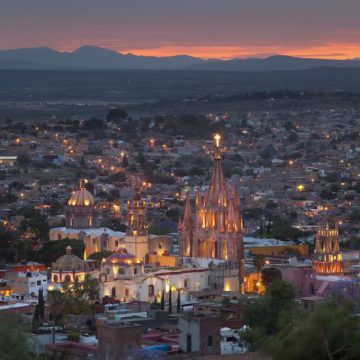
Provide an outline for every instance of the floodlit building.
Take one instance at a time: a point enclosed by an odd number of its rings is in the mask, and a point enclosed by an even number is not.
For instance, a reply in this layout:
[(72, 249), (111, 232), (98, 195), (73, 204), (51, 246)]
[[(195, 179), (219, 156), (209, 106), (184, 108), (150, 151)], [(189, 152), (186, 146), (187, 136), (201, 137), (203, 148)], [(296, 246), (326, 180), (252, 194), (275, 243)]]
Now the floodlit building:
[(68, 283), (74, 282), (76, 278), (80, 282), (84, 280), (85, 276), (85, 266), (84, 261), (72, 253), (72, 249), (69, 245), (66, 249), (66, 254), (60, 257), (56, 262), (52, 264), (51, 281), (55, 284), (59, 284), (67, 282)]
[(216, 134), (215, 141), (214, 167), (208, 191), (203, 194), (198, 190), (196, 198), (196, 211), (194, 220), (192, 213), (190, 199), (187, 197), (183, 219), (179, 224), (179, 255), (181, 264), (196, 264), (200, 266), (213, 266), (213, 287), (218, 289), (222, 288), (227, 291), (239, 291), (242, 285), (244, 274), (243, 226), (240, 208), (239, 196), (236, 188), (230, 188), (226, 183), (221, 165), (220, 136)]
[(98, 219), (94, 196), (86, 189), (86, 185), (87, 181), (83, 178), (80, 182), (80, 186), (79, 190), (75, 191), (70, 198), (66, 210), (66, 227), (73, 229), (84, 229), (95, 228), (99, 226), (99, 219)]
[(343, 274), (343, 266), (342, 255), (340, 251), (339, 240), (339, 231), (335, 228), (331, 230), (327, 224), (326, 227), (317, 230), (316, 237), (316, 241), (313, 262), (313, 270), (318, 274), (326, 275), (327, 274)]

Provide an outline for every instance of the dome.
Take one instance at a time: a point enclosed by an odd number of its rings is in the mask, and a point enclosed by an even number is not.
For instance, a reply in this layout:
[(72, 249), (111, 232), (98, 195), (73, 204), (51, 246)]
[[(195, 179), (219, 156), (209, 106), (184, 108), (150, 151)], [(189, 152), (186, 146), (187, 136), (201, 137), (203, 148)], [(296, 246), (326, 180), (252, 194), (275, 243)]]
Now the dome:
[(132, 265), (137, 263), (137, 261), (135, 255), (128, 253), (126, 249), (119, 249), (119, 251), (111, 255), (105, 260), (105, 264), (120, 265)]
[(75, 255), (72, 254), (72, 249), (69, 245), (66, 249), (66, 254), (62, 256), (54, 263), (53, 264), (52, 268), (53, 270), (64, 271), (83, 271), (84, 269), (84, 262), (80, 258)]
[(80, 189), (74, 192), (70, 198), (68, 202), (69, 207), (70, 206), (90, 206), (95, 205), (95, 199), (93, 195), (87, 190), (86, 190), (85, 186), (87, 182), (86, 180), (81, 180), (80, 183)]

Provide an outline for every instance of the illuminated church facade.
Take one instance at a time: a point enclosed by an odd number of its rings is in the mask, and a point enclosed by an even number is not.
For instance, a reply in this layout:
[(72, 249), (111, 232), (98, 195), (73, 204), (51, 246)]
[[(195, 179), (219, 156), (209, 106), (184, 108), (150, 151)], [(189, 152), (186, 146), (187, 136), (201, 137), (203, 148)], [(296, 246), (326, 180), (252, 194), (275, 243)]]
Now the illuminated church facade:
[(339, 232), (337, 228), (331, 229), (327, 224), (326, 227), (318, 229), (316, 234), (316, 238), (314, 256), (312, 264), (314, 272), (318, 274), (326, 275), (335, 274), (342, 274), (344, 269), (343, 268), (342, 253), (340, 252), (339, 239)]
[(208, 190), (203, 193), (198, 189), (195, 204), (195, 217), (193, 218), (190, 199), (186, 199), (184, 217), (179, 223), (179, 258), (181, 264), (189, 264), (202, 266), (206, 265), (214, 269), (211, 286), (217, 289), (222, 289), (226, 291), (237, 291), (241, 289), (244, 276), (243, 222), (240, 210), (239, 196), (236, 188), (232, 188), (226, 183), (221, 165), (220, 136), (216, 135), (215, 140), (214, 168)]

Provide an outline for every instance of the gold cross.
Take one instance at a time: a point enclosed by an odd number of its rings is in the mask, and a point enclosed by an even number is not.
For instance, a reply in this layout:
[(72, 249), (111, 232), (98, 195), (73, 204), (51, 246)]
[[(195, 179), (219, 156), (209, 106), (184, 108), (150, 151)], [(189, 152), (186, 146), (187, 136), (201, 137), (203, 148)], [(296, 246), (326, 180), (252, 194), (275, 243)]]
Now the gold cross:
[(219, 148), (220, 144), (220, 142), (221, 136), (218, 134), (217, 133), (214, 137), (216, 147)]

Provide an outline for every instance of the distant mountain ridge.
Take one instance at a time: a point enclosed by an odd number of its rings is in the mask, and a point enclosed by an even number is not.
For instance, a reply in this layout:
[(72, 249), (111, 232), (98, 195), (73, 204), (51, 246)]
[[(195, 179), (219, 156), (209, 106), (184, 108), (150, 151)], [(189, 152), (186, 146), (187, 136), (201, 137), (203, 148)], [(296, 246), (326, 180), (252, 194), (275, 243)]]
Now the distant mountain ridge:
[(14, 68), (19, 70), (19, 62), (23, 62), (24, 69), (36, 69), (43, 68), (44, 70), (55, 69), (75, 69), (73, 70), (92, 69), (112, 70), (119, 69), (149, 69), (156, 70), (177, 69), (199, 64), (205, 62), (204, 60), (184, 55), (165, 57), (161, 57), (139, 56), (131, 54), (123, 54), (110, 50), (93, 46), (84, 46), (72, 52), (60, 52), (46, 47), (17, 49), (13, 50), (0, 50), (0, 69), (11, 69), (13, 61), (15, 63)]
[(84, 46), (72, 52), (60, 52), (47, 47), (28, 48), (9, 50), (0, 50), (0, 69), (7, 70), (11, 69), (18, 70), (123, 70), (127, 69), (150, 70), (183, 70), (206, 71), (271, 71), (294, 70), (305, 70), (320, 67), (360, 68), (360, 59), (348, 60), (339, 60), (308, 58), (301, 58), (282, 55), (276, 55), (263, 59), (255, 58), (224, 60), (206, 60), (185, 55), (181, 55), (165, 57), (143, 56), (139, 56), (132, 54), (125, 54), (94, 46)]
[(295, 70), (306, 70), (314, 68), (323, 67), (355, 68), (360, 68), (360, 59), (348, 60), (319, 59), (315, 58), (302, 58), (283, 55), (275, 55), (270, 57), (262, 59), (258, 58), (237, 59), (217, 61), (211, 61), (201, 64), (197, 64), (190, 66), (191, 69), (196, 70), (227, 71), (272, 71)]

